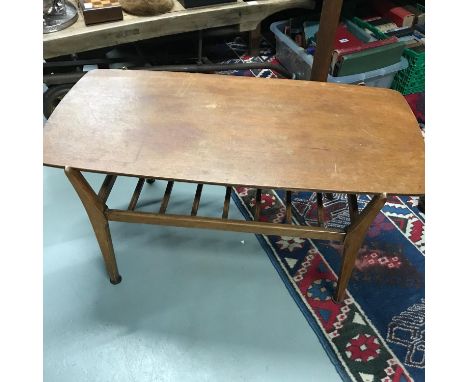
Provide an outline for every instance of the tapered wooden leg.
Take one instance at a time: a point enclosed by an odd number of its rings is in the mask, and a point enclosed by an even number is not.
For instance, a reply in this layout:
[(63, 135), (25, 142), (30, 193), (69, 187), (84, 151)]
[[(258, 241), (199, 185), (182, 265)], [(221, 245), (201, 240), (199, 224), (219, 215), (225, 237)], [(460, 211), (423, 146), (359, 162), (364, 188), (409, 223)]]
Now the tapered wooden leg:
[(262, 36), (261, 33), (261, 23), (259, 23), (256, 28), (256, 29), (249, 32), (248, 52), (250, 56), (258, 56), (260, 52), (260, 45)]
[(349, 226), (347, 234), (344, 241), (343, 258), (335, 295), (335, 301), (342, 302), (352, 273), (359, 250), (362, 245), (368, 229), (376, 216), (384, 205), (387, 199), (386, 194), (381, 194), (373, 197), (373, 198), (364, 209)]
[(317, 220), (318, 226), (324, 227), (324, 217), (323, 198), (323, 194), (319, 192), (318, 191), (316, 196), (317, 204)]
[(359, 215), (358, 202), (357, 195), (355, 194), (347, 194), (348, 204), (349, 213), (350, 215), (350, 220), (352, 224), (355, 220), (356, 220)]
[(425, 213), (425, 195), (422, 195), (419, 199), (418, 204), (417, 206), (419, 210), (423, 213)]
[(121, 277), (119, 274), (116, 261), (110, 232), (108, 222), (105, 213), (107, 207), (103, 201), (97, 195), (83, 176), (78, 170), (70, 167), (65, 167), (65, 173), (81, 200), (85, 208), (95, 233), (105, 264), (111, 283), (116, 284), (120, 283)]

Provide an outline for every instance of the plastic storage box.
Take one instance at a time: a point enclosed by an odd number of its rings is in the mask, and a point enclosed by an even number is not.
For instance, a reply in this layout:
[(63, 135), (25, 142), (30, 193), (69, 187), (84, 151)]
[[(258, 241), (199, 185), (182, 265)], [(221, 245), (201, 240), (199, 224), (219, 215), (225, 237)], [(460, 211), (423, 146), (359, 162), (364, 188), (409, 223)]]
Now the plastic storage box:
[[(270, 29), (274, 34), (276, 38), (276, 57), (282, 65), (292, 73), (296, 79), (309, 80), (313, 61), (313, 56), (306, 53), (304, 49), (300, 47), (290, 38), (282, 32), (288, 21), (280, 21), (271, 24)], [(396, 73), (408, 67), (408, 62), (403, 56), (398, 63), (377, 70), (346, 76), (335, 77), (328, 74), (328, 82), (351, 84), (364, 84), (368, 86), (375, 87), (390, 88)]]

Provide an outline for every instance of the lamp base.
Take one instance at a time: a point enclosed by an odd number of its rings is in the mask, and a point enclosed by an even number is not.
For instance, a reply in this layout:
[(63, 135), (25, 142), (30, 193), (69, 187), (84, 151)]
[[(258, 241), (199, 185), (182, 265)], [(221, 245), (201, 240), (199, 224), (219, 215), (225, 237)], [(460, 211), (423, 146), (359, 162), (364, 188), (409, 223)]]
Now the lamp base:
[(50, 33), (62, 30), (70, 26), (75, 23), (78, 17), (78, 10), (70, 3), (64, 0), (64, 9), (62, 12), (46, 14), (43, 14), (43, 33)]

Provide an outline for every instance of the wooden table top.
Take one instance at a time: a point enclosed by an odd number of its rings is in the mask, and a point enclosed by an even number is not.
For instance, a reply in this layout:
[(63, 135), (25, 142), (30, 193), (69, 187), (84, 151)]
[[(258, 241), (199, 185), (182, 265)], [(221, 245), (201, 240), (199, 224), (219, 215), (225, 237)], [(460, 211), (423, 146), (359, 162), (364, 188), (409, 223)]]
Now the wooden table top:
[(403, 96), (394, 90), (327, 83), (200, 74), (119, 70), (95, 70), (85, 75), (62, 100), (44, 127), (44, 165), (58, 167), (69, 166), (86, 171), (214, 184), (242, 185), (263, 188), (358, 193), (383, 193), (405, 195), (419, 195), (424, 193), (424, 143), (417, 121)]

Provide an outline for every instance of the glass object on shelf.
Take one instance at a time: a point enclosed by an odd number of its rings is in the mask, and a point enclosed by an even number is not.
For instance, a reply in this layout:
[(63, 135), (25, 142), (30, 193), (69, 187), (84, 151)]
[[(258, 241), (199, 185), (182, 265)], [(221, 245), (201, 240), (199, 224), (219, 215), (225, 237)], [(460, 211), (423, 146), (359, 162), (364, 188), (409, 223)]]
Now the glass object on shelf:
[(43, 33), (50, 33), (65, 29), (71, 25), (77, 20), (78, 16), (77, 10), (73, 4), (66, 0), (43, 0)]

